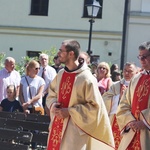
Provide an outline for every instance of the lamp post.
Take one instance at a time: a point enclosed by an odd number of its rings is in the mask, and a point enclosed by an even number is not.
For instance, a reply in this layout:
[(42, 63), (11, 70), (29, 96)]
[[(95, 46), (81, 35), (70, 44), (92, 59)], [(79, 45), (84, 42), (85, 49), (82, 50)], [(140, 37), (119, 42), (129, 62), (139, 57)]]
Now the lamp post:
[(91, 49), (91, 46), (92, 32), (93, 23), (96, 21), (94, 20), (97, 15), (100, 8), (101, 7), (98, 1), (94, 0), (93, 1), (93, 3), (92, 4), (88, 4), (86, 5), (88, 13), (88, 16), (92, 19), (89, 20), (90, 24), (89, 37), (88, 48), (87, 52), (89, 55), (90, 57), (92, 53)]

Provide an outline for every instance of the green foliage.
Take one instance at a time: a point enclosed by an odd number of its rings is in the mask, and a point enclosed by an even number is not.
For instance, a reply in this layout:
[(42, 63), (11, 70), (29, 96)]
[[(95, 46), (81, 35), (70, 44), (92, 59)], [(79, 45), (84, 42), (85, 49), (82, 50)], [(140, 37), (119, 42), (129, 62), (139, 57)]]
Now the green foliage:
[(53, 61), (54, 56), (57, 54), (57, 49), (54, 47), (53, 47), (49, 50), (42, 50), (41, 53), (47, 54), (49, 57), (49, 63), (50, 67), (54, 62)]
[[(32, 57), (32, 58), (28, 56), (23, 56), (25, 57), (22, 57), (21, 61), (18, 63), (16, 63), (15, 69), (19, 72), (21, 76), (25, 73), (25, 67), (28, 62), (33, 59), (38, 61), (38, 57)], [(57, 53), (57, 49), (54, 47), (53, 47), (49, 50), (42, 50), (41, 53), (44, 53), (48, 55), (49, 57), (49, 65), (52, 65), (53, 63), (53, 59), (54, 57)], [(4, 52), (0, 52), (0, 71), (4, 66), (4, 59), (6, 55)]]
[(112, 63), (110, 62), (108, 62), (109, 67), (113, 66), (112, 65)]
[(0, 70), (4, 67), (4, 63), (5, 53), (4, 52), (0, 52)]
[[(23, 57), (22, 58), (21, 62), (20, 62), (16, 64), (16, 68), (15, 69), (19, 72), (21, 76), (25, 73), (25, 67), (27, 63), (33, 59), (37, 61), (40, 59), (37, 57), (32, 57), (32, 58), (28, 56), (25, 56)], [(53, 47), (49, 50), (42, 50), (40, 54), (43, 53), (47, 54), (49, 57), (49, 65), (52, 65), (53, 63), (53, 59), (57, 52), (56, 48), (54, 47)]]
[(21, 62), (17, 63), (16, 64), (15, 69), (19, 72), (21, 76), (25, 73), (25, 67), (30, 60), (34, 59), (35, 60), (39, 60), (37, 59), (39, 58), (35, 57), (30, 58), (29, 56), (26, 56), (22, 57), (22, 58)]

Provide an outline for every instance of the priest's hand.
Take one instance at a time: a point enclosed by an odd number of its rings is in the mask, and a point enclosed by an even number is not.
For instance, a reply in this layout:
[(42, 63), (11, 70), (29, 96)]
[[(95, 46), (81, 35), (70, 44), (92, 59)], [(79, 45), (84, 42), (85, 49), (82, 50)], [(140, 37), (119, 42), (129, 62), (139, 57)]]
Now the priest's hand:
[(120, 96), (119, 98), (120, 100), (123, 94), (127, 88), (125, 85), (122, 85), (121, 91), (120, 92)]
[(55, 115), (60, 118), (64, 118), (62, 119), (69, 117), (69, 115), (68, 108), (56, 108), (55, 111)]
[(69, 115), (69, 113), (68, 108), (63, 108), (61, 103), (55, 103), (52, 105), (51, 112), (55, 114), (55, 116), (60, 117), (58, 118), (63, 118), (63, 119), (68, 117)]
[(134, 131), (141, 131), (139, 130), (147, 128), (143, 121), (135, 121), (137, 120), (130, 122), (128, 125), (128, 127), (132, 129)]
[(58, 109), (56, 108), (61, 108), (61, 103), (53, 103), (51, 108), (51, 112), (55, 114), (55, 111)]

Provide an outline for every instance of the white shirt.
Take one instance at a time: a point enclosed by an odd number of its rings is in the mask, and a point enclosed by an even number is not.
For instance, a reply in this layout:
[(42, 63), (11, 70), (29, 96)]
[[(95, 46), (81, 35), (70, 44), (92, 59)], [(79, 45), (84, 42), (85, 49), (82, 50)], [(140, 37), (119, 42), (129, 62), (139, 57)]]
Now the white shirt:
[(21, 78), (19, 73), (15, 70), (14, 70), (10, 73), (5, 69), (7, 68), (2, 68), (4, 69), (0, 70), (0, 102), (5, 98), (7, 97), (6, 90), (7, 86), (10, 85), (15, 85), (15, 87), (19, 86), (20, 84), (20, 82)]
[[(22, 77), (21, 82), (22, 86), (23, 86), (22, 90), (24, 99), (25, 102), (29, 101), (31, 99), (29, 89), (29, 87), (30, 86), (31, 96), (34, 97), (37, 95), (39, 88), (43, 85), (45, 85), (45, 82), (41, 77), (37, 76), (34, 78), (30, 78), (28, 75), (27, 77), (26, 75), (27, 81), (28, 79), (28, 84), (25, 78), (25, 77)], [(43, 107), (42, 104), (42, 96), (41, 94), (41, 98), (33, 104), (35, 107), (38, 106)], [(28, 85), (29, 82), (29, 85), (28, 87)], [(30, 107), (32, 107), (31, 105)]]
[[(44, 92), (49, 86), (49, 85), (55, 77), (57, 73), (56, 74), (56, 70), (52, 67), (48, 65), (45, 67), (45, 74), (44, 78), (46, 85), (45, 83)], [(38, 74), (41, 78), (42, 77), (43, 67), (41, 66), (39, 71)]]
[[(120, 94), (117, 95), (114, 95), (112, 99), (112, 106), (110, 114), (116, 114), (116, 113), (118, 106), (119, 102), (120, 98), (119, 100)], [(128, 81), (124, 80), (124, 83), (121, 83), (128, 87), (130, 82), (131, 81)]]

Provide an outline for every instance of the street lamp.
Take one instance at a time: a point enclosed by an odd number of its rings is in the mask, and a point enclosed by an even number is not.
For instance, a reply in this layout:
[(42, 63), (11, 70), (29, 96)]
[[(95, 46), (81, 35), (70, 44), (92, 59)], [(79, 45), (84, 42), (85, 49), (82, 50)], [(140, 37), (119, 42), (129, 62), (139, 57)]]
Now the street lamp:
[(93, 3), (92, 4), (88, 4), (86, 5), (88, 13), (88, 16), (92, 19), (89, 20), (90, 24), (89, 36), (89, 40), (87, 54), (88, 52), (89, 56), (92, 54), (91, 47), (91, 43), (92, 33), (92, 29), (93, 23), (96, 21), (94, 20), (97, 15), (100, 8), (101, 7), (98, 1), (94, 0), (93, 1)]

